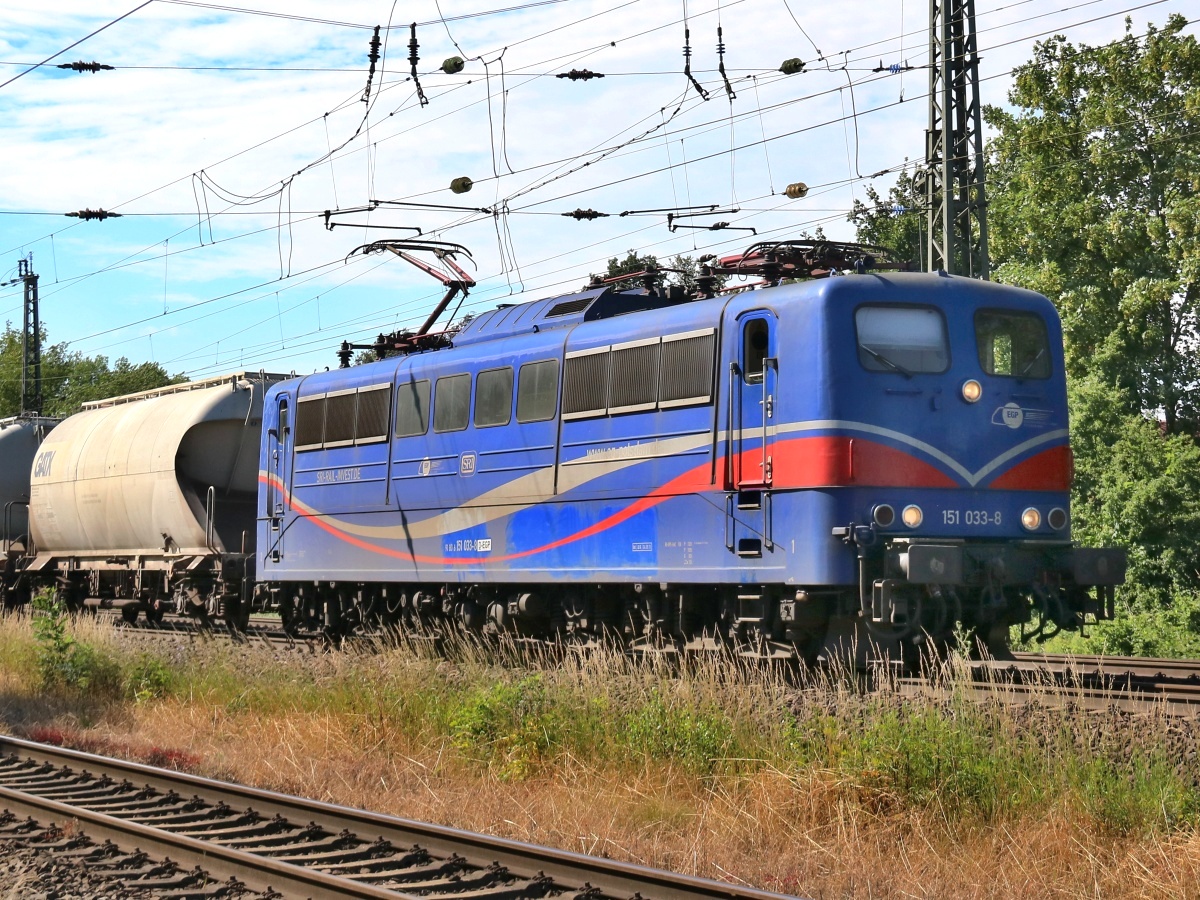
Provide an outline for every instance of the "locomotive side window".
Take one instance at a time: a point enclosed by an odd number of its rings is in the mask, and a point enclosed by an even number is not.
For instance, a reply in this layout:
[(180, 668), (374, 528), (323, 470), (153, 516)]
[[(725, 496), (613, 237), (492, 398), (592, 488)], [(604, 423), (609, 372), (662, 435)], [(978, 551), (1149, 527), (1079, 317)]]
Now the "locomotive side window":
[(950, 356), (945, 321), (940, 311), (932, 307), (889, 306), (862, 306), (855, 311), (859, 362), (870, 371), (893, 372), (908, 376), (917, 373), (942, 373), (948, 369)]
[(980, 366), (987, 374), (1023, 378), (1045, 379), (1051, 375), (1048, 338), (1043, 318), (1034, 314), (994, 310), (979, 310), (975, 316), (975, 330)]
[(752, 383), (761, 382), (766, 358), (769, 352), (769, 325), (767, 320), (762, 318), (748, 320), (743, 329), (743, 360), (744, 366), (743, 376), (746, 381)]
[(467, 427), (469, 421), (471, 393), (471, 376), (467, 373), (439, 378), (436, 382), (434, 401), (434, 431), (439, 433), (463, 430)]
[(386, 440), (391, 400), (392, 387), (391, 383), (359, 389), (355, 436), (356, 444), (363, 444)]
[(357, 396), (354, 390), (337, 393), (332, 393), (326, 396), (324, 447), (347, 446), (353, 444), (354, 437), (357, 402)]
[(474, 421), (475, 427), (484, 427), (508, 424), (511, 416), (513, 381), (513, 371), (511, 367), (481, 371), (477, 377)]
[(299, 399), (297, 406), (296, 445), (296, 450), (303, 450), (320, 448), (324, 442), (325, 419), (325, 394)]
[(428, 426), (430, 391), (430, 381), (426, 379), (399, 385), (397, 394), (396, 437), (403, 437), (423, 435), (427, 432)]
[(517, 406), (517, 419), (519, 423), (543, 421), (553, 418), (557, 404), (558, 360), (546, 360), (522, 365), (519, 372)]

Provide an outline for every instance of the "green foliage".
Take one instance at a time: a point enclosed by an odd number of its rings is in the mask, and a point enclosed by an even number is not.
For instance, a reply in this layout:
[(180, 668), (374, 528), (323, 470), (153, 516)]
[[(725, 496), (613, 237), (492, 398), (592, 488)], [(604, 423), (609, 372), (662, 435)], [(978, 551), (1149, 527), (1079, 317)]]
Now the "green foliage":
[(1122, 592), (1133, 608), (1146, 610), (1169, 604), (1175, 597), (1200, 591), (1200, 544), (1194, 538), (1200, 531), (1200, 447), (1191, 435), (1164, 435), (1157, 424), (1130, 412), (1122, 391), (1090, 374), (1071, 383), (1070, 392), (1076, 472), (1073, 498), (1074, 536), (1086, 544), (1128, 547), (1129, 559), (1129, 582)]
[[(623, 260), (613, 257), (608, 262), (605, 278), (610, 278), (630, 273), (635, 273), (662, 267), (675, 270), (667, 273), (663, 283), (667, 285), (677, 285), (683, 288), (686, 293), (691, 294), (696, 290), (700, 264), (698, 260), (693, 257), (685, 255), (676, 255), (664, 265), (652, 254), (639, 255), (632, 248)], [(613, 282), (613, 290), (627, 290), (636, 289), (642, 286), (641, 280), (636, 277)], [(715, 280), (716, 287), (724, 286), (726, 276), (717, 276)]]
[(925, 198), (919, 195), (913, 177), (905, 170), (899, 174), (896, 182), (889, 190), (885, 201), (871, 185), (866, 187), (867, 203), (856, 199), (848, 219), (856, 225), (858, 241), (882, 246), (892, 250), (900, 261), (906, 261), (920, 270), (924, 251)]
[(126, 693), (137, 703), (142, 704), (167, 695), (170, 691), (173, 682), (172, 673), (161, 659), (144, 653), (130, 664), (125, 675)]
[(1174, 14), (1161, 30), (1151, 26), (1143, 37), (1134, 35), (1128, 22), (1124, 38), (1102, 47), (1074, 46), (1059, 35), (1036, 46), (1033, 60), (1018, 69), (1009, 99), (1015, 111), (987, 108), (985, 116), (997, 133), (988, 148), (990, 246), (996, 279), (1038, 290), (1054, 300), (1062, 318), (1069, 377), (1076, 474), (1073, 500), (1074, 536), (1086, 544), (1128, 547), (1130, 580), (1121, 591), (1123, 621), (1102, 625), (1089, 645), (1064, 636), (1053, 645), (1124, 652), (1193, 653), (1199, 643), (1194, 610), (1200, 585), (1200, 452), (1196, 441), (1200, 420), (1200, 147), (1190, 136), (1200, 128), (1200, 47), (1183, 17)]
[(990, 244), (996, 279), (1037, 289), (1055, 300), (1063, 320), (1069, 371), (1075, 377), (1094, 372), (1103, 383), (1119, 385), (1126, 412), (1161, 415), (1169, 434), (1195, 434), (1200, 418), (1200, 321), (1200, 145), (1191, 137), (1200, 127), (1200, 44), (1185, 32), (1186, 19), (1174, 14), (1160, 31), (1151, 26), (1143, 38), (1131, 34), (1104, 47), (1075, 47), (1059, 35), (1036, 46), (1034, 60), (1018, 69), (1009, 98), (1015, 113), (989, 106), (985, 117), (998, 134), (989, 145), (989, 204)]
[[(1013, 736), (996, 734), (998, 722), (989, 720), (965, 703), (961, 708), (912, 707), (908, 706), (879, 710), (869, 718), (841, 760), (841, 770), (855, 777), (884, 801), (892, 798), (917, 807), (937, 807), (951, 820), (966, 817), (990, 822), (1012, 811), (1017, 798), (1011, 787), (1019, 782), (1028, 761), (1013, 751)], [(1027, 788), (1020, 796), (1026, 802), (1036, 799)]]
[(34, 597), (32, 626), (36, 643), (35, 660), (43, 687), (50, 690), (99, 691), (109, 688), (117, 681), (117, 667), (113, 661), (90, 644), (75, 639), (69, 632), (67, 614), (60, 602), (50, 594), (44, 593)]
[(543, 680), (535, 674), (513, 683), (496, 683), (472, 692), (451, 718), (450, 725), (452, 739), (456, 747), (470, 756), (494, 767), (501, 778), (519, 780), (531, 775), (557, 742), (560, 725), (554, 706), (549, 700)]
[(654, 760), (672, 761), (689, 770), (706, 772), (714, 769), (721, 760), (729, 756), (734, 740), (731, 720), (718, 710), (703, 710), (667, 703), (659, 691), (653, 691), (635, 711), (627, 715), (621, 734), (631, 750)]
[[(43, 331), (42, 363), (44, 414), (54, 416), (72, 415), (84, 402), (150, 389), (185, 380), (181, 375), (171, 376), (157, 363), (132, 363), (124, 356), (111, 365), (105, 356), (88, 357), (76, 351), (70, 351), (67, 344), (48, 345)], [(8, 322), (0, 338), (0, 418), (21, 412), (22, 333)]]

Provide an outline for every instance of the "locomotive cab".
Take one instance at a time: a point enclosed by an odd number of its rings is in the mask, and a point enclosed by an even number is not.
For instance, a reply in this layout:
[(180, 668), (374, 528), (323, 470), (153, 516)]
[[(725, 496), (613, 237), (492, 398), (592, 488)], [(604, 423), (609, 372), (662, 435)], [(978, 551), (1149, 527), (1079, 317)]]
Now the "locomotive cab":
[(843, 521), (830, 529), (830, 539), (844, 544), (856, 567), (857, 602), (840, 612), (866, 628), (872, 639), (897, 652), (907, 643), (948, 636), (957, 621), (972, 629), (995, 652), (1004, 652), (1010, 624), (1034, 622), (1026, 637), (1047, 635), (1113, 615), (1114, 586), (1124, 581), (1125, 556), (1122, 550), (1075, 548), (1071, 542), (1070, 493), (1072, 470), (1060, 325), (1054, 307), (1040, 295), (967, 279), (941, 276), (881, 275), (827, 281), (832, 389), (825, 421), (845, 438)]

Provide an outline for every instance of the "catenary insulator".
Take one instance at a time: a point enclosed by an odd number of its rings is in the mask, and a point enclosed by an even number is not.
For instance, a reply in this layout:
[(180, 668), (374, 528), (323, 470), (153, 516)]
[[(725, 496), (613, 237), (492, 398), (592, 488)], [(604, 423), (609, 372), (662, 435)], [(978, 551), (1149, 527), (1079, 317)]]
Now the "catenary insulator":
[(445, 59), (441, 66), (442, 71), (447, 74), (456, 74), (462, 72), (465, 67), (465, 62), (460, 56), (453, 56)]
[(462, 194), (470, 191), (473, 186), (473, 182), (471, 178), (463, 176), (452, 180), (450, 187), (452, 191), (457, 194)]
[(785, 75), (790, 75), (799, 73), (804, 70), (804, 64), (802, 60), (798, 58), (791, 58), (784, 61), (778, 70)]
[(797, 182), (787, 185), (784, 192), (785, 196), (791, 199), (799, 199), (805, 197), (808, 192), (808, 186), (803, 182)]

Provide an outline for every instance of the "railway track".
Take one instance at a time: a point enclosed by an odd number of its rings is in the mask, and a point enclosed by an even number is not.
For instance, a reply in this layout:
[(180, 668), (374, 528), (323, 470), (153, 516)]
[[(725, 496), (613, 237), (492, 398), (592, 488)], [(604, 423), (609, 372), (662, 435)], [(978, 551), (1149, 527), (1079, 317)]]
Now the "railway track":
[[(1007, 659), (976, 661), (968, 664), (974, 692), (982, 696), (1003, 694), (1020, 701), (1038, 698), (1057, 703), (1053, 695), (1060, 694), (1062, 702), (1080, 702), (1096, 707), (1111, 706), (1140, 711), (1156, 704), (1166, 704), (1179, 714), (1200, 714), (1200, 660), (1015, 652)], [(251, 617), (249, 629), (234, 636), (234, 640), (314, 653), (336, 646), (317, 635), (288, 635), (275, 617)], [(187, 637), (231, 635), (221, 627), (203, 628), (194, 619), (170, 615), (157, 624), (141, 621), (134, 626), (113, 617), (119, 629), (140, 636)], [(929, 682), (920, 678), (902, 678), (899, 683), (904, 693), (919, 693)], [(345, 638), (350, 644), (362, 641), (369, 645), (372, 638)]]
[(7, 737), (0, 737), (0, 843), (35, 847), (64, 854), (120, 876), (123, 889), (176, 897), (216, 897), (247, 889), (267, 897), (300, 897), (314, 900), (415, 897), (431, 900), (632, 900), (780, 900), (783, 895), (367, 812)]

